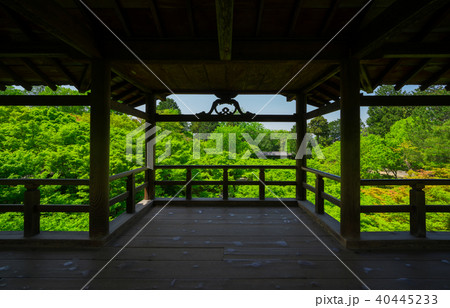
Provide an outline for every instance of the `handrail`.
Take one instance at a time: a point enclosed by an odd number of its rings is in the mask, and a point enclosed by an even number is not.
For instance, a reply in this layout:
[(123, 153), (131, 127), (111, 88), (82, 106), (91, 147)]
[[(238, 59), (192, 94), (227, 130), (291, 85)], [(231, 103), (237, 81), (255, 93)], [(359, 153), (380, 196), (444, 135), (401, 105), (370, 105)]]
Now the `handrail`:
[(144, 167), (136, 169), (135, 169), (123, 172), (110, 176), (109, 179), (110, 182), (123, 178), (129, 176), (133, 174), (136, 174), (147, 170), (150, 168)]
[(341, 177), (336, 175), (325, 172), (315, 169), (304, 167), (302, 167), (302, 170), (318, 175), (322, 176), (322, 177), (326, 178), (339, 182), (341, 182)]
[(406, 185), (413, 186), (418, 184), (427, 185), (425, 186), (434, 185), (450, 185), (450, 179), (361, 179), (361, 182), (360, 180), (362, 186), (373, 186), (396, 185)]
[(38, 186), (53, 186), (57, 185), (66, 186), (64, 185), (71, 186), (73, 185), (78, 186), (89, 186), (89, 179), (0, 179), (0, 185), (15, 186), (27, 185)]
[(159, 165), (154, 167), (157, 169), (211, 169), (221, 169), (225, 168), (232, 169), (296, 169), (296, 166), (286, 165)]

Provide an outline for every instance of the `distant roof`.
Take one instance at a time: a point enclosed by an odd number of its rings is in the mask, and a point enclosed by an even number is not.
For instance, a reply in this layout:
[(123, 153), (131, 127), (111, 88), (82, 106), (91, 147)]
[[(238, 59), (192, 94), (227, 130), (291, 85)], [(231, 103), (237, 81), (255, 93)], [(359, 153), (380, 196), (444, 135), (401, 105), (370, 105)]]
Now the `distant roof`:
[[(132, 106), (143, 104), (143, 93), (150, 92), (163, 97), (169, 93), (167, 87), (177, 93), (210, 93), (225, 92), (248, 93), (281, 93), (292, 99), (298, 91), (310, 93), (310, 105), (321, 106), (339, 99), (339, 63), (351, 52), (361, 59), (361, 88), (369, 92), (379, 84), (395, 84), (399, 88), (406, 84), (420, 84), (424, 88), (434, 84), (450, 85), (450, 52), (446, 43), (450, 38), (450, 0), (375, 0), (370, 3), (295, 79), (287, 83), (368, 1), (364, 0), (305, 0), (301, 1), (259, 0), (235, 0), (233, 8), (230, 0), (211, 1), (201, 0), (156, 0), (142, 1), (106, 0), (102, 1), (84, 0), (90, 9), (148, 65), (149, 71), (77, 0), (37, 0), (29, 1), (1, 0), (0, 5), (0, 33), (2, 40), (0, 51), (0, 86), (18, 84), (23, 86), (69, 84), (84, 92), (90, 88), (90, 58), (103, 57), (111, 60), (113, 71), (112, 94), (114, 98)], [(216, 8), (215, 3), (224, 3)]]

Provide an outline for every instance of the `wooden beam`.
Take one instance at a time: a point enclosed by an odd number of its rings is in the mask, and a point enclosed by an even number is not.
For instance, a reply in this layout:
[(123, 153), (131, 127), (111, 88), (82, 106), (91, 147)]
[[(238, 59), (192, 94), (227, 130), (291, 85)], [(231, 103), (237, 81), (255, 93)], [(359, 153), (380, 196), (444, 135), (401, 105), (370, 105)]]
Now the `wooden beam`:
[[(329, 104), (331, 103), (325, 99), (322, 98), (318, 96), (313, 95), (309, 95), (308, 98), (308, 103), (313, 106), (320, 107), (322, 107)], [(313, 102), (316, 102), (316, 104), (313, 104)]]
[(403, 87), (403, 86), (407, 84), (416, 76), (427, 66), (432, 59), (424, 59), (420, 61), (419, 65), (412, 70), (408, 73), (395, 85), (394, 89), (397, 91), (401, 90)]
[(156, 28), (159, 36), (162, 37), (164, 36), (164, 32), (163, 29), (159, 16), (158, 9), (156, 5), (154, 0), (148, 0), (150, 7), (152, 18)]
[(341, 179), (341, 198), (340, 231), (341, 235), (348, 239), (359, 239), (360, 235), (360, 108), (359, 101), (360, 83), (359, 60), (355, 58), (348, 58), (342, 62), (341, 81)]
[(129, 82), (124, 80), (125, 81), (121, 81), (111, 86), (111, 92), (113, 93), (119, 90), (129, 84)]
[(329, 100), (339, 101), (339, 96), (334, 94), (327, 90), (322, 87), (318, 86), (320, 87), (315, 88), (313, 93), (318, 93), (323, 95), (329, 98)]
[(117, 95), (116, 94), (116, 99), (119, 100), (123, 101), (123, 99), (129, 95), (134, 93), (140, 90), (138, 89), (133, 86), (132, 87), (122, 92)]
[(70, 81), (77, 89), (80, 88), (80, 85), (78, 81), (70, 71), (61, 63), (59, 59), (55, 58), (50, 58), (50, 59), (54, 64)]
[(444, 45), (440, 43), (394, 43), (390, 44), (387, 44), (372, 55), (377, 58), (379, 57), (388, 58), (450, 58), (450, 53), (448, 48)]
[(218, 35), (218, 39), (220, 60), (231, 60), (232, 49), (232, 45), (233, 19), (233, 14), (234, 0), (215, 0), (216, 8), (217, 27)]
[(113, 0), (113, 6), (116, 14), (120, 21), (125, 32), (128, 37), (131, 36), (131, 33), (128, 21), (125, 15), (124, 16), (123, 8), (121, 4), (120, 0)]
[(322, 36), (326, 34), (329, 27), (334, 18), (335, 15), (340, 5), (341, 0), (333, 0), (332, 5), (328, 11), (326, 16), (325, 21), (322, 25), (320, 32), (321, 37)]
[(144, 119), (148, 119), (148, 115), (146, 113), (139, 110), (133, 108), (125, 104), (120, 103), (113, 101), (111, 101), (111, 109), (119, 112), (127, 114), (131, 116), (134, 116), (138, 118)]
[(450, 106), (450, 96), (442, 95), (434, 95), (430, 96), (360, 96), (360, 106)]
[(57, 95), (59, 96), (51, 95), (10, 95), (6, 96), (2, 96), (1, 99), (0, 105), (19, 106), (90, 106), (91, 101), (88, 96), (82, 95)]
[(294, 33), (297, 23), (301, 10), (303, 7), (304, 0), (296, 0), (295, 3), (294, 9), (293, 9), (291, 18), (289, 23), (288, 36), (290, 36)]
[(36, 40), (36, 36), (35, 34), (28, 25), (24, 23), (22, 19), (23, 17), (7, 6), (6, 5), (2, 5), (2, 7), (8, 15), (15, 23), (18, 27), (25, 35), (29, 40), (34, 41)]
[(100, 238), (106, 236), (109, 232), (109, 206), (110, 202), (109, 165), (110, 139), (110, 77), (111, 73), (109, 64), (104, 61), (104, 60), (93, 60), (92, 69), (92, 91), (90, 95), (92, 108), (90, 115), (91, 119), (90, 144), (90, 201), (89, 224), (89, 233), (91, 238)]
[(415, 43), (421, 42), (431, 33), (433, 29), (437, 27), (440, 23), (447, 19), (450, 12), (450, 5), (447, 5), (447, 6), (440, 10), (439, 10), (432, 15), (429, 20), (420, 30), (415, 36), (413, 40)]
[(303, 88), (302, 91), (305, 93), (307, 93), (314, 89), (335, 75), (340, 72), (341, 68), (340, 66), (333, 66), (333, 67), (329, 69), (324, 73), (321, 75), (312, 83)]
[(13, 79), (13, 83), (15, 83), (22, 86), (27, 90), (29, 91), (32, 89), (32, 85), (24, 80), (21, 76), (20, 76), (8, 66), (4, 64), (4, 63), (0, 61), (0, 70), (2, 70)]
[(427, 88), (436, 83), (445, 75), (450, 71), (450, 63), (448, 64), (443, 66), (439, 71), (435, 73), (427, 80), (421, 84), (420, 89), (421, 91), (425, 91)]
[(306, 118), (307, 120), (320, 116), (333, 112), (340, 110), (340, 103), (339, 101), (319, 108), (309, 112), (306, 114)]
[(216, 122), (220, 121), (227, 122), (244, 122), (242, 121), (251, 122), (295, 122), (296, 120), (295, 115), (273, 115), (259, 114), (253, 118), (251, 117), (236, 115), (223, 116), (221, 115), (215, 115), (203, 116), (199, 118), (192, 114), (172, 115), (164, 115), (156, 114), (156, 122)]
[(186, 5), (187, 15), (189, 23), (189, 25), (191, 32), (191, 34), (194, 38), (196, 35), (196, 31), (195, 20), (194, 11), (192, 3), (192, 0), (186, 0)]
[(369, 76), (367, 70), (365, 66), (361, 64), (360, 67), (360, 75), (361, 85), (363, 90), (368, 93), (373, 93), (374, 91), (374, 86), (373, 86)]
[(133, 99), (133, 101), (131, 101), (128, 103), (127, 103), (130, 107), (135, 108), (141, 106), (145, 104), (145, 96), (140, 96), (138, 97)]
[(388, 64), (380, 75), (373, 83), (373, 88), (375, 88), (379, 85), (381, 84), (388, 74), (400, 65), (401, 59), (397, 59), (393, 60)]
[(94, 38), (90, 35), (91, 31), (81, 22), (67, 12), (58, 2), (51, 0), (15, 1), (17, 0), (1, 0), (2, 3), (15, 11), (62, 41), (66, 43), (87, 56), (92, 57), (100, 56)]
[(21, 60), (24, 64), (27, 67), (34, 73), (50, 88), (54, 91), (56, 91), (57, 88), (55, 83), (44, 73), (29, 59), (25, 58), (21, 58)]
[(421, 18), (438, 10), (449, 2), (446, 0), (429, 0), (425, 1), (421, 0), (397, 0), (379, 15), (369, 24), (361, 30), (360, 35), (361, 39), (356, 42), (354, 48), (356, 57), (362, 58), (371, 52), (380, 47), (390, 38)]
[(84, 69), (80, 80), (79, 83), (80, 87), (78, 88), (79, 92), (83, 93), (87, 91), (90, 87), (91, 83), (91, 70), (92, 68), (90, 64), (87, 64)]
[(255, 35), (256, 37), (259, 36), (262, 20), (264, 8), (264, 0), (259, 0), (258, 4), (258, 8), (257, 12), (258, 12), (257, 16), (257, 20), (255, 30)]

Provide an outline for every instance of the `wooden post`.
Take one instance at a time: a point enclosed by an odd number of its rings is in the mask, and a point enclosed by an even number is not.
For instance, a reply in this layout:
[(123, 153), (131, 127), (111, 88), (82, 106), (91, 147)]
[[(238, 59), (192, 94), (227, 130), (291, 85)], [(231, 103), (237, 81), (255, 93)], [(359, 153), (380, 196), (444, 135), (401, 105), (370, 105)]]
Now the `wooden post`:
[(360, 235), (360, 104), (359, 106), (360, 93), (359, 59), (350, 57), (342, 62), (341, 76), (341, 212), (340, 231), (342, 236), (351, 239), (359, 239)]
[(135, 207), (136, 203), (135, 198), (136, 193), (135, 188), (135, 174), (132, 174), (127, 177), (127, 192), (129, 193), (128, 197), (126, 201), (126, 212), (132, 214), (130, 213), (135, 213)]
[[(146, 138), (146, 160), (148, 169), (145, 173), (146, 181), (148, 184), (145, 190), (145, 200), (155, 200), (155, 167), (156, 161), (155, 144), (151, 145)], [(150, 120), (147, 123), (151, 126), (147, 129), (153, 129), (156, 125), (156, 100), (155, 96), (151, 94), (146, 94), (146, 103), (145, 105), (146, 109), (146, 113), (150, 116)], [(151, 155), (152, 164), (148, 164), (148, 160)], [(154, 136), (151, 137), (156, 138), (156, 132)]]
[(323, 177), (317, 174), (316, 175), (316, 183), (315, 206), (315, 212), (318, 214), (324, 214), (324, 200), (322, 196), (322, 192), (324, 192), (324, 181)]
[(265, 200), (265, 171), (262, 167), (259, 171), (259, 177), (260, 181), (259, 188), (259, 199), (261, 200)]
[(188, 168), (186, 170), (186, 199), (188, 200), (192, 200), (192, 184), (191, 186), (190, 182), (192, 178), (192, 169)]
[[(305, 94), (301, 92), (296, 94), (296, 132), (297, 136), (296, 143), (296, 154), (297, 154), (303, 139), (307, 131), (306, 109), (307, 103), (307, 99)], [(306, 200), (306, 190), (302, 184), (307, 182), (307, 176), (306, 172), (301, 168), (306, 167), (307, 163), (307, 158), (308, 157), (304, 156), (300, 159), (296, 159), (296, 196), (297, 200)]]
[(425, 192), (423, 191), (424, 185), (419, 184), (411, 185), (410, 196), (410, 204), (412, 208), (410, 215), (410, 233), (415, 236), (420, 237), (426, 237), (426, 213)]
[(40, 231), (40, 212), (38, 211), (38, 207), (40, 204), (40, 192), (37, 186), (31, 185), (26, 187), (26, 190), (24, 194), (24, 236), (29, 237), (38, 234)]
[(100, 59), (95, 59), (92, 63), (92, 67), (91, 106), (90, 123), (91, 127), (90, 132), (90, 220), (90, 237), (101, 237), (109, 234), (109, 163), (110, 141), (110, 67), (108, 63)]
[(228, 168), (223, 168), (223, 200), (228, 200), (229, 196), (228, 187)]

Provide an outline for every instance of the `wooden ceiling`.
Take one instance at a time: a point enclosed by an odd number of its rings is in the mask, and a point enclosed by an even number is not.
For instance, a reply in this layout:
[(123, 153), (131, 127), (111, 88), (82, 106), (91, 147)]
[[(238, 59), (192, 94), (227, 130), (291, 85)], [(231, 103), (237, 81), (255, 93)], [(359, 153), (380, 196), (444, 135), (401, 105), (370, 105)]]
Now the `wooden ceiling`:
[[(163, 97), (172, 91), (178, 94), (231, 92), (242, 93), (281, 93), (291, 98), (300, 91), (310, 94), (309, 103), (317, 107), (339, 100), (339, 62), (351, 53), (361, 59), (361, 88), (369, 92), (380, 84), (395, 84), (397, 89), (408, 84), (421, 84), (423, 89), (435, 84), (450, 85), (450, 0), (373, 0), (366, 7), (309, 65), (309, 61), (369, 0), (215, 0), (82, 0), (36, 0), (30, 1), (0, 0), (0, 33), (3, 42), (0, 48), (0, 86), (19, 85), (29, 88), (33, 85), (47, 85), (53, 88), (58, 84), (70, 84), (85, 92), (90, 86), (90, 59), (100, 57), (110, 59), (114, 73), (111, 86), (113, 98), (135, 107), (143, 103), (144, 93), (153, 93)], [(125, 44), (144, 62), (146, 67), (123, 45)], [(297, 77), (290, 80), (301, 69)]]

